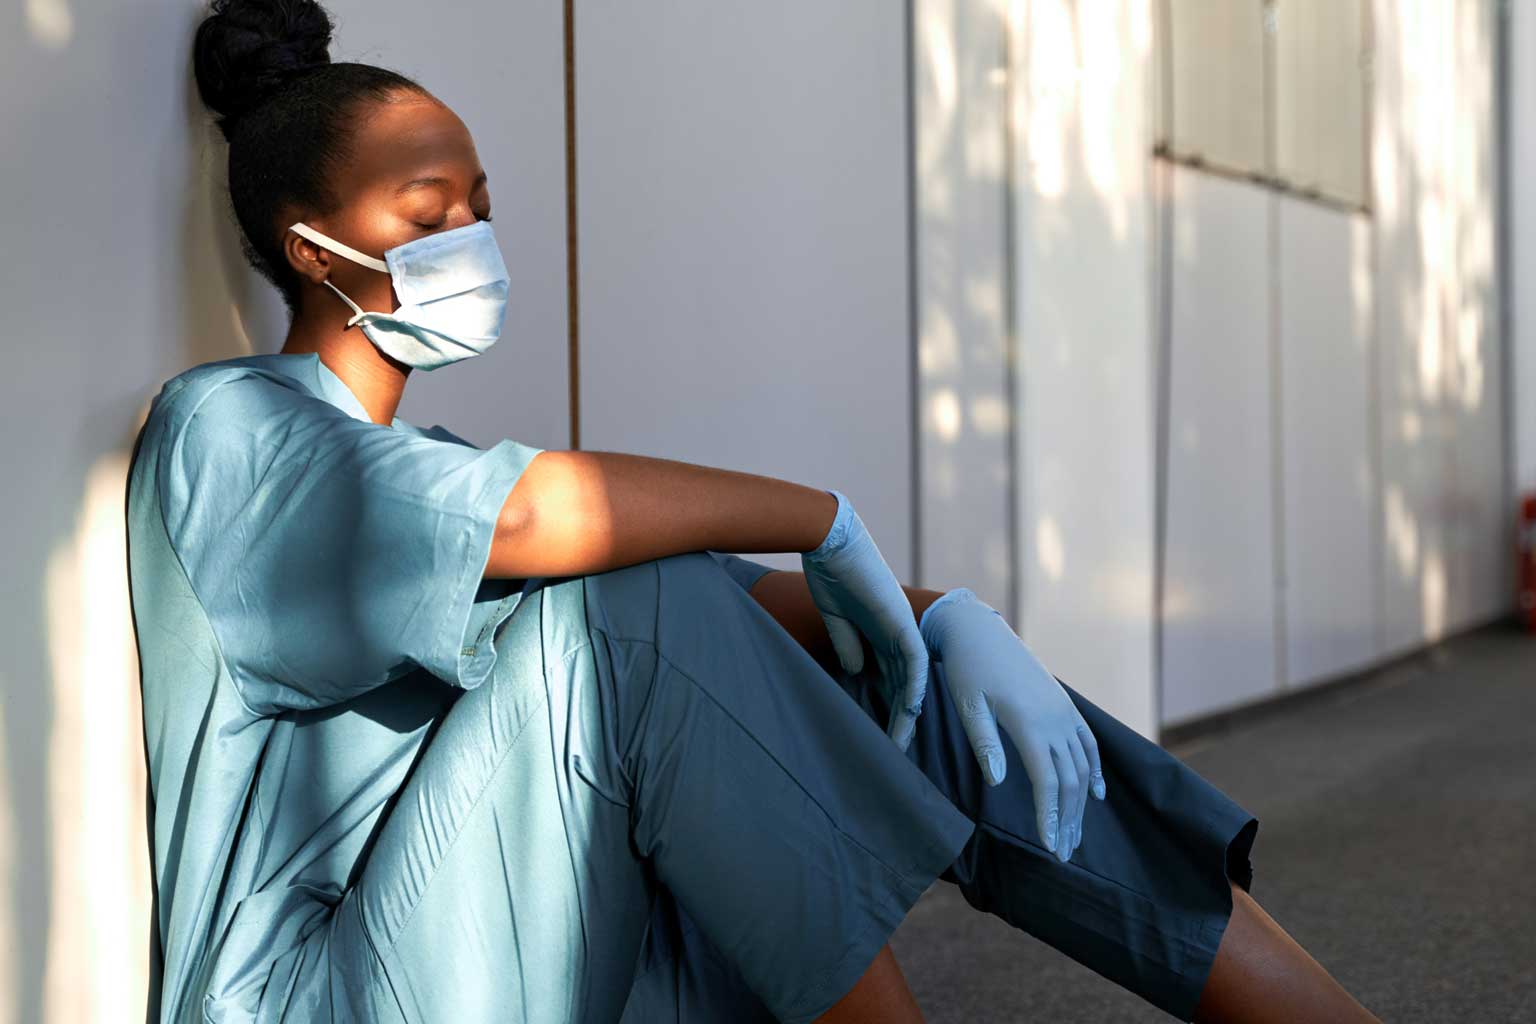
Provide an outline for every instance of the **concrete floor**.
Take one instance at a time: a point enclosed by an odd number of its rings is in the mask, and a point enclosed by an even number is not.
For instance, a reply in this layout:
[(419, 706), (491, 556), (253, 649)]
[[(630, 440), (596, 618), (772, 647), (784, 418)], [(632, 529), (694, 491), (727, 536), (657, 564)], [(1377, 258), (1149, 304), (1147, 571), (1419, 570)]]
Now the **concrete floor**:
[[(1367, 1007), (1387, 1022), (1536, 1022), (1536, 636), (1499, 624), (1464, 634), (1358, 681), (1169, 748), (1259, 818), (1252, 893), (1265, 909)], [(1019, 930), (971, 908), (953, 885), (938, 881), (913, 909), (890, 943), (930, 1024), (1005, 1022), (1154, 1022), (1174, 1019)]]

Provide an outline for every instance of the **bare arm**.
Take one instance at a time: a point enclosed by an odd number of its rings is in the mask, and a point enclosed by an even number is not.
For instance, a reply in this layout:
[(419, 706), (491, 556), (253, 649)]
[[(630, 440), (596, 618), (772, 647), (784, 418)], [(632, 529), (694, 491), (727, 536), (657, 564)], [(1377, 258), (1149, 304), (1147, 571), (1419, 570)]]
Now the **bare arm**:
[[(835, 656), (824, 622), (810, 595), (803, 573), (780, 570), (773, 570), (761, 575), (747, 592), (804, 648), (820, 661), (826, 662)], [(913, 609), (914, 618), (919, 619), (930, 604), (943, 595), (940, 591), (903, 585), (903, 589)]]
[(812, 550), (827, 536), (837, 512), (837, 499), (828, 490), (753, 474), (631, 454), (594, 451), (544, 450), (529, 462), (503, 505), (484, 575), (488, 577), (554, 577), (595, 573), (669, 555), (709, 549), (747, 553)]

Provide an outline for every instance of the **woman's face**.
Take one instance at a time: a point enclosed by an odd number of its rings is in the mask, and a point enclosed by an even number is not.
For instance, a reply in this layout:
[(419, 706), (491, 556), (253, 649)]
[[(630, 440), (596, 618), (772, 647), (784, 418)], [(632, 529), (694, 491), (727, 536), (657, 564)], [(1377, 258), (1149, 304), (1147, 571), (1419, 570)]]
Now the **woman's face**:
[[(385, 250), (431, 234), (491, 218), (491, 203), (486, 179), (468, 129), (454, 113), (435, 99), (404, 91), (391, 101), (367, 106), (351, 140), (351, 152), (332, 184), (342, 206), (330, 214), (295, 209), (282, 226), (301, 220), (342, 243), (381, 259)], [(389, 275), (342, 258), (291, 232), (285, 232), (284, 245), (289, 262), (316, 288), (316, 294), (306, 295), (302, 311), (315, 301), (334, 304), (339, 312), (351, 317), (351, 310), (322, 283), (328, 279), (364, 310), (392, 312), (399, 306)]]

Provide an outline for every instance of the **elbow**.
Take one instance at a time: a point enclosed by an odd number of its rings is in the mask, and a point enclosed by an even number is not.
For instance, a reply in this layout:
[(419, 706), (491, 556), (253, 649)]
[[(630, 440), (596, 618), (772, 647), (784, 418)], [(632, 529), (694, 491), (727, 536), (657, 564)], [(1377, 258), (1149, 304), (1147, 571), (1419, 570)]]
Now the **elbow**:
[(525, 553), (530, 550), (528, 539), (532, 531), (532, 510), (523, 502), (516, 499), (515, 495), (509, 498), (500, 511), (494, 528), (491, 548), (483, 575), (487, 578), (522, 578), (538, 574), (532, 571)]

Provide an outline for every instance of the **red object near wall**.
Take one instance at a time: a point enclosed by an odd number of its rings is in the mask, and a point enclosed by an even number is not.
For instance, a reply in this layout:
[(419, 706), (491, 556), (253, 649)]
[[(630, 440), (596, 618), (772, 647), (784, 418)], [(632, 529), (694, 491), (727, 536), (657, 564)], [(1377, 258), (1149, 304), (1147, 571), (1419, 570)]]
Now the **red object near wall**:
[(1519, 612), (1521, 620), (1529, 630), (1536, 632), (1536, 493), (1529, 493), (1522, 497), (1518, 535), (1519, 539)]

